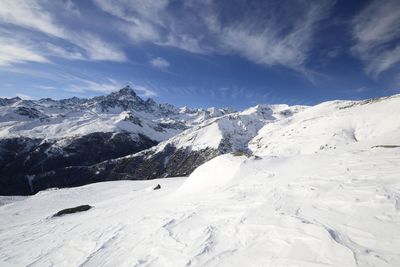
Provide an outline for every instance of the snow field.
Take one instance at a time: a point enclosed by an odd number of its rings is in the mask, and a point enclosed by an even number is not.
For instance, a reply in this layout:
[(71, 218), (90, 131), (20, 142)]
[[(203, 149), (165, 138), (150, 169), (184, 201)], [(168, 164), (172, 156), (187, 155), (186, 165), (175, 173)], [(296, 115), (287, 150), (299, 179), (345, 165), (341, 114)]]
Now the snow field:
[[(78, 188), (45, 191), (29, 198), (0, 207), (0, 266), (114, 266), (395, 266), (400, 260), (400, 211), (398, 205), (400, 186), (398, 171), (400, 164), (400, 149), (375, 148), (356, 153), (343, 151), (339, 154), (322, 153), (317, 155), (303, 155), (295, 157), (267, 157), (261, 158), (227, 155), (220, 156), (198, 168), (189, 178), (174, 178), (149, 181), (125, 181), (94, 184)], [(48, 218), (60, 209), (88, 203), (94, 206), (92, 210), (55, 219)], [(162, 189), (154, 191), (150, 188), (159, 183)]]

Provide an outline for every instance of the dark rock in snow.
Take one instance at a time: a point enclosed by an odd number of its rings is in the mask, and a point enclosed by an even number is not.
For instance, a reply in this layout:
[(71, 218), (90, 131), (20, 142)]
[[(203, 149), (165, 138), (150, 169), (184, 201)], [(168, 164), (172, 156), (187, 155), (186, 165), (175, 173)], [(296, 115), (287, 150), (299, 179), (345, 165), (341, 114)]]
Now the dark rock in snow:
[(161, 189), (161, 185), (160, 184), (156, 184), (158, 185), (154, 187), (153, 190), (157, 190)]
[(86, 211), (92, 208), (92, 206), (88, 205), (82, 205), (78, 206), (71, 208), (64, 209), (58, 212), (51, 217), (59, 217), (67, 214), (71, 214), (81, 212)]

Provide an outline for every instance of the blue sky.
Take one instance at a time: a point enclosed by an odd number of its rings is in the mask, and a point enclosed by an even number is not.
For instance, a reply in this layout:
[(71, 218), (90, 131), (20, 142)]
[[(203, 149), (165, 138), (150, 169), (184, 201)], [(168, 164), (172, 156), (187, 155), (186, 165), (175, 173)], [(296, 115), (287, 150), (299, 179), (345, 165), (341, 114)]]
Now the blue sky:
[(210, 106), (243, 108), (259, 103), (313, 104), (332, 99), (359, 99), (400, 93), (400, 0), (351, 1), (345, 0), (275, 0), (271, 1), (217, 0), (188, 1), (165, 0), (89, 0), (85, 1), (63, 0), (1, 0), (0, 7), (0, 97), (45, 98), (88, 97), (105, 94), (129, 84), (144, 98), (151, 97), (160, 102), (168, 102), (179, 106), (204, 107)]

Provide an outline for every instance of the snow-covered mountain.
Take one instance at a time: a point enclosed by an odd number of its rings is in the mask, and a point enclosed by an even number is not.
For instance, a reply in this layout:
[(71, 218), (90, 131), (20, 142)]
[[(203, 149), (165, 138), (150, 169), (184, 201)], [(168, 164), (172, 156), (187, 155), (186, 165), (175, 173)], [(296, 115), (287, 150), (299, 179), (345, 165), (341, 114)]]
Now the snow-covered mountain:
[[(17, 136), (0, 140), (0, 176), (1, 194), (31, 194), (50, 187), (70, 187), (96, 182), (115, 180), (143, 180), (167, 177), (188, 176), (199, 166), (217, 156), (232, 152), (236, 154), (277, 155), (314, 154), (323, 151), (339, 150), (343, 147), (357, 149), (368, 149), (375, 146), (395, 145), (400, 127), (397, 117), (400, 104), (400, 95), (390, 97), (363, 101), (333, 101), (320, 104), (313, 107), (278, 105), (259, 105), (237, 113), (226, 109), (193, 110), (186, 108), (179, 109), (167, 104), (158, 104), (151, 100), (144, 101), (129, 88), (125, 88), (109, 95), (86, 100), (81, 99), (25, 101), (16, 99), (4, 99), (0, 110), (4, 116), (0, 125), (3, 136)], [(21, 107), (31, 112), (20, 112)]]
[(30, 100), (23, 100), (17, 97), (10, 99), (0, 99), (0, 138), (20, 137), (21, 136), (35, 138), (54, 139), (81, 136), (96, 132), (126, 132), (136, 136), (143, 135), (154, 141), (163, 141), (195, 125), (199, 124), (209, 118), (220, 116), (232, 112), (232, 110), (211, 108), (206, 110), (201, 109), (177, 108), (169, 104), (158, 104), (150, 98), (145, 101), (138, 96), (128, 85), (127, 87), (106, 96), (101, 96), (88, 99), (71, 98), (57, 101), (52, 99)]
[[(84, 173), (85, 167), (107, 160), (129, 155), (151, 147), (162, 141), (203, 122), (210, 118), (224, 115), (233, 112), (233, 110), (211, 108), (206, 110), (202, 109), (177, 108), (169, 104), (158, 104), (152, 99), (142, 100), (129, 86), (108, 95), (86, 99), (73, 98), (61, 100), (43, 99), (35, 101), (16, 98), (0, 100), (0, 194), (29, 194), (53, 186), (75, 186), (87, 183), (85, 179), (80, 179), (78, 174)], [(35, 186), (37, 177), (42, 174), (52, 181), (40, 183), (40, 186)]]
[(94, 179), (109, 180), (118, 177), (118, 179), (152, 179), (160, 177), (165, 177), (186, 176), (199, 166), (209, 160), (219, 155), (231, 152), (249, 154), (248, 142), (257, 135), (258, 131), (266, 124), (274, 122), (289, 117), (307, 107), (299, 106), (290, 107), (286, 105), (259, 105), (243, 111), (225, 115), (216, 118), (212, 118), (177, 135), (151, 148), (132, 155), (117, 159), (109, 160), (94, 166), (89, 174), (90, 180)]
[[(400, 118), (400, 94), (389, 97), (360, 101), (331, 101), (311, 107), (276, 105), (261, 105), (242, 111), (190, 122), (193, 126), (162, 142), (154, 144), (139, 152), (85, 164), (47, 170), (40, 170), (48, 164), (31, 164), (39, 167), (37, 174), (27, 176), (28, 187), (34, 191), (50, 187), (72, 186), (101, 181), (128, 179), (159, 179), (144, 181), (117, 181), (98, 183), (75, 188), (46, 190), (31, 196), (0, 197), (0, 266), (11, 266), (276, 266), (397, 266), (400, 261)], [(19, 137), (3, 143), (1, 160), (12, 158), (15, 146), (22, 151), (30, 149), (32, 140), (38, 142), (32, 152), (20, 153), (12, 165), (9, 161), (3, 171), (25, 167), (15, 162), (29, 163), (34, 158), (46, 160), (42, 139)], [(95, 133), (79, 137), (80, 142), (87, 144), (92, 138), (114, 152), (113, 144), (127, 145), (126, 132)], [(52, 215), (79, 205), (90, 205), (92, 209), (58, 217)], [(74, 146), (69, 149), (82, 152), (79, 148), (92, 146)], [(113, 134), (119, 141), (108, 143)], [(180, 175), (189, 177), (160, 179)], [(16, 185), (15, 180), (9, 179), (7, 183)], [(102, 134), (111, 134), (106, 139)]]
[[(273, 155), (291, 155), (317, 153), (324, 151), (334, 151), (342, 149), (369, 149), (374, 146), (397, 145), (396, 141), (400, 131), (400, 123), (397, 117), (400, 105), (400, 95), (390, 97), (365, 101), (336, 101), (324, 103), (313, 107), (278, 105), (260, 105), (248, 109), (242, 112), (233, 113), (210, 119), (150, 148), (134, 154), (119, 158), (108, 160), (85, 169), (85, 172), (71, 168), (67, 172), (80, 172), (80, 179), (86, 183), (102, 181), (126, 179), (137, 180), (165, 177), (188, 176), (199, 166), (217, 156), (232, 152), (236, 154)], [(49, 177), (44, 173), (35, 177), (34, 187), (39, 189), (42, 184), (48, 187), (56, 187), (63, 186), (53, 179), (53, 171)], [(66, 171), (56, 172), (55, 176), (64, 176)]]

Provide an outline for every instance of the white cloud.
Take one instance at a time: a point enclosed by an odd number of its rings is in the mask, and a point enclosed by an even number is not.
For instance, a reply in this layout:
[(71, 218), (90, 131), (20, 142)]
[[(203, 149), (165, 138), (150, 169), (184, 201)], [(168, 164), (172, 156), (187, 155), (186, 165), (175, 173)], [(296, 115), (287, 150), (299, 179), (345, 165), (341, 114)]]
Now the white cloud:
[(42, 85), (38, 85), (34, 87), (42, 90), (56, 90), (57, 88), (53, 86)]
[[(126, 61), (126, 56), (122, 51), (114, 45), (103, 40), (99, 37), (93, 34), (85, 32), (76, 32), (59, 25), (56, 21), (54, 16), (46, 10), (45, 5), (50, 2), (35, 0), (2, 0), (0, 3), (0, 23), (16, 25), (16, 26), (41, 32), (53, 38), (59, 38), (79, 47), (84, 50), (85, 56), (80, 56), (76, 53), (74, 54), (63, 52), (61, 47), (56, 49), (54, 44), (48, 52), (56, 52), (52, 55), (72, 59), (98, 60), (121, 61)], [(67, 0), (64, 12), (71, 12), (76, 15), (78, 11), (75, 6), (71, 5), (71, 2)], [(42, 48), (36, 54), (41, 54), (45, 53)], [(35, 46), (40, 49), (39, 45)], [(9, 56), (13, 56), (11, 53)]]
[(171, 33), (166, 36), (165, 40), (161, 41), (156, 41), (155, 44), (162, 46), (167, 46), (174, 47), (193, 53), (202, 54), (206, 54), (210, 53), (215, 52), (214, 49), (207, 48), (202, 45), (201, 41), (201, 37), (198, 36), (194, 37), (189, 36), (191, 35), (181, 34), (179, 35), (175, 33)]
[(121, 29), (134, 41), (155, 41), (160, 39), (159, 29), (156, 29), (162, 25), (157, 25), (159, 21), (157, 18), (161, 16), (168, 3), (168, 0), (154, 0), (150, 1), (136, 0), (118, 0), (114, 1), (102, 0), (94, 0), (94, 3), (105, 12), (117, 17), (125, 22), (121, 24)]
[(153, 90), (145, 86), (135, 84), (131, 83), (129, 83), (133, 90), (134, 89), (138, 94), (139, 95), (145, 97), (153, 97), (157, 96), (157, 93)]
[(89, 91), (94, 92), (105, 93), (109, 93), (123, 87), (125, 85), (112, 79), (107, 79), (106, 81), (102, 82), (97, 82), (90, 80), (78, 78), (76, 78), (77, 82), (77, 83), (72, 84), (66, 88), (66, 91), (70, 92), (79, 93), (83, 93)]
[(156, 0), (152, 1), (134, 0), (93, 0), (96, 5), (102, 10), (124, 21), (118, 24), (118, 28), (123, 32), (134, 42), (152, 42), (161, 46), (169, 46), (174, 47), (194, 53), (204, 53), (209, 52), (204, 49), (200, 43), (201, 36), (197, 33), (193, 36), (185, 32), (179, 21), (183, 21), (182, 17), (176, 17), (169, 13), (167, 9), (170, 2), (169, 0)]
[(0, 3), (0, 21), (7, 23), (16, 25), (27, 28), (34, 29), (39, 31), (56, 37), (65, 38), (66, 34), (64, 29), (55, 25), (54, 21), (50, 14), (44, 10), (40, 4), (36, 1), (21, 0), (17, 1), (11, 0), (2, 0)]
[(313, 44), (313, 36), (317, 23), (327, 16), (335, 0), (311, 1), (270, 2), (266, 1), (259, 1), (260, 7), (252, 7), (241, 0), (234, 3), (241, 12), (236, 16), (225, 19), (218, 1), (184, 1), (180, 3), (174, 3), (174, 8), (168, 5), (172, 2), (166, 0), (152, 1), (133, 0), (94, 0), (95, 4), (104, 11), (125, 22), (120, 24), (120, 30), (126, 33), (135, 42), (152, 42), (158, 45), (174, 47), (194, 53), (208, 54), (212, 53), (223, 54), (237, 54), (259, 64), (270, 65), (281, 65), (296, 69), (303, 69)]
[(307, 59), (313, 44), (313, 36), (316, 25), (320, 20), (326, 17), (333, 4), (333, 1), (321, 1), (317, 2), (309, 1), (302, 2), (296, 1), (291, 1), (290, 5), (276, 4), (271, 4), (269, 9), (265, 9), (265, 16), (270, 18), (260, 23), (259, 21), (255, 21), (249, 18), (235, 24), (227, 26), (216, 26), (215, 20), (212, 27), (221, 28), (218, 35), (223, 48), (239, 53), (248, 59), (254, 62), (267, 65), (281, 65), (296, 69), (302, 69)]
[(158, 96), (155, 91), (147, 87), (142, 85), (138, 85), (131, 82), (127, 82), (119, 81), (109, 78), (103, 81), (92, 81), (92, 80), (77, 78), (75, 78), (76, 81), (65, 89), (65, 91), (76, 93), (94, 92), (101, 93), (110, 93), (118, 90), (124, 87), (128, 84), (134, 89), (137, 94), (141, 96), (148, 97)]
[(49, 62), (47, 58), (37, 52), (35, 48), (31, 45), (18, 42), (12, 39), (6, 38), (0, 38), (0, 66), (6, 66), (11, 65), (15, 63), (34, 62), (39, 62), (44, 63)]
[(81, 14), (79, 8), (70, 0), (65, 0), (63, 1), (62, 2), (63, 8), (68, 10), (69, 14), (72, 14), (76, 16), (81, 16)]
[(24, 100), (30, 100), (33, 98), (31, 96), (21, 93), (16, 93), (16, 96)]
[(85, 49), (88, 56), (91, 60), (105, 60), (121, 62), (126, 60), (126, 57), (124, 53), (113, 45), (105, 42), (101, 40), (98, 36), (88, 33), (81, 33), (79, 34), (73, 34), (73, 40), (75, 44)]
[(400, 62), (400, 45), (393, 45), (400, 37), (400, 2), (397, 0), (388, 0), (384, 1), (374, 0), (361, 11), (355, 18), (352, 23), (353, 33), (356, 43), (352, 48), (352, 52), (364, 62), (366, 73), (371, 75), (376, 78), (383, 72), (391, 68)]
[(154, 67), (160, 69), (165, 69), (169, 67), (170, 65), (170, 63), (166, 60), (160, 57), (155, 57), (157, 58), (153, 58), (150, 60), (150, 64)]
[[(328, 14), (335, 0), (262, 1), (253, 6), (241, 0), (234, 1), (239, 13), (227, 19), (219, 1), (191, 1), (173, 2), (169, 0), (92, 0), (103, 11), (115, 17), (110, 23), (111, 27), (117, 25), (118, 29), (134, 42), (149, 42), (162, 46), (168, 46), (199, 54), (235, 54), (259, 64), (268, 65), (279, 65), (302, 71), (303, 72), (312, 47), (315, 30), (318, 22)], [(97, 35), (83, 30), (73, 31), (67, 27), (53, 11), (55, 6), (58, 11), (63, 6), (63, 11), (78, 19), (83, 18), (78, 8), (71, 0), (64, 0), (62, 5), (49, 1), (31, 0), (1, 0), (0, 5), (0, 24), (10, 24), (45, 34), (50, 41), (41, 42), (37, 36), (33, 41), (29, 35), (25, 36), (31, 44), (28, 50), (37, 56), (36, 60), (47, 60), (53, 56), (73, 60), (105, 60), (121, 62), (127, 60), (125, 53), (115, 44), (105, 41)], [(150, 62), (152, 66), (165, 69), (169, 63), (158, 59), (154, 59)], [(389, 58), (381, 63), (383, 68), (392, 63)], [(24, 62), (24, 60), (16, 58), (8, 60), (9, 64), (16, 62)], [(60, 46), (61, 41), (69, 45)]]
[(167, 0), (154, 0), (150, 1), (144, 0), (118, 0), (114, 1), (106, 0), (94, 0), (94, 2), (98, 7), (107, 12), (122, 19), (130, 22), (137, 23), (139, 19), (137, 18), (143, 18), (153, 22), (157, 21), (157, 16), (161, 15), (165, 10), (168, 5), (169, 1)]
[(46, 47), (49, 53), (49, 55), (55, 56), (71, 60), (84, 60), (85, 58), (85, 56), (81, 53), (78, 51), (71, 50), (67, 50), (62, 47), (54, 45), (50, 43), (48, 43)]

